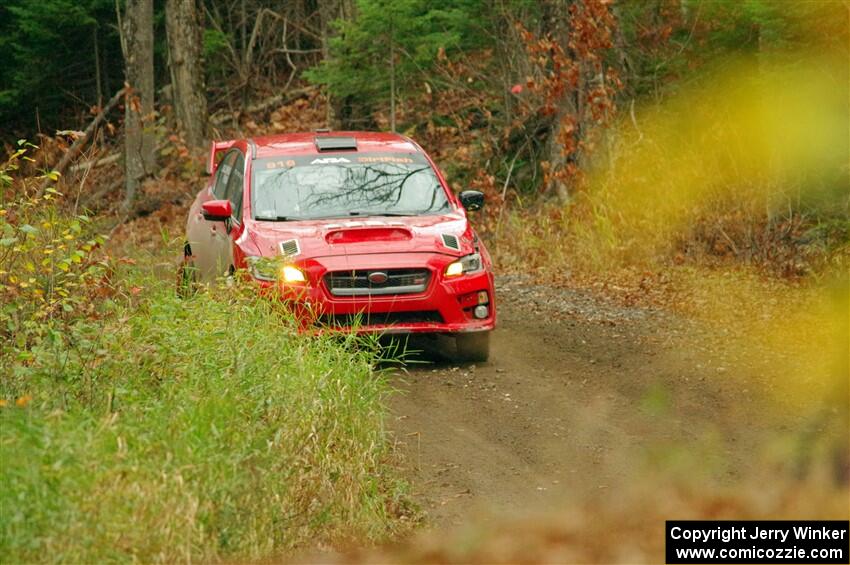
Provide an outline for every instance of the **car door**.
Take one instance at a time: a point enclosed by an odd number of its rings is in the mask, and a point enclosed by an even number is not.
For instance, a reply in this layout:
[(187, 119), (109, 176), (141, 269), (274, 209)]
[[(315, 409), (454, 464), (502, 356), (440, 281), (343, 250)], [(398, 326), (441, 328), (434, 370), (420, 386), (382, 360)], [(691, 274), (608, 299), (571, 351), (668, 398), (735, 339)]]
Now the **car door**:
[(244, 177), (245, 159), (240, 150), (236, 149), (231, 152), (233, 156), (233, 160), (231, 164), (231, 169), (222, 198), (230, 200), (232, 208), (232, 216), (228, 222), (222, 222), (224, 229), (216, 229), (213, 240), (213, 252), (216, 257), (215, 261), (216, 277), (226, 274), (234, 263), (233, 253), (234, 241), (241, 232), (242, 224), (242, 201), (244, 186)]
[(229, 240), (227, 233), (228, 227), (224, 221), (213, 222), (206, 220), (203, 216), (202, 205), (204, 201), (225, 199), (227, 187), (239, 150), (232, 150), (225, 155), (216, 169), (215, 177), (209, 189), (202, 192), (198, 199), (197, 206), (193, 206), (188, 228), (187, 235), (192, 251), (193, 259), (201, 279), (206, 281), (213, 280), (223, 272), (219, 267), (221, 259), (220, 250), (224, 240)]

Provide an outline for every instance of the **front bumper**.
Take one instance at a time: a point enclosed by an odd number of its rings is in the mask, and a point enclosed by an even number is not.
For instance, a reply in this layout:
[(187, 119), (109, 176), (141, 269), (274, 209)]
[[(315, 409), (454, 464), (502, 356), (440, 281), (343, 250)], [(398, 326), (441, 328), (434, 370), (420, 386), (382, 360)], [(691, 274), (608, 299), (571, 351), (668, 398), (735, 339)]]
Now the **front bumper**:
[[(364, 333), (458, 333), (494, 330), (496, 318), (493, 272), (487, 268), (479, 272), (448, 278), (443, 276), (446, 266), (458, 258), (437, 253), (405, 253), (338, 256), (302, 260), (293, 263), (306, 273), (308, 284), (285, 284), (281, 282), (260, 282), (261, 285), (292, 304), (305, 326), (348, 328), (354, 319), (357, 332)], [(404, 294), (353, 296), (340, 296), (332, 294), (325, 281), (325, 274), (338, 271), (414, 269), (427, 268), (432, 275), (424, 292)], [(482, 290), (487, 292), (488, 317), (481, 319), (474, 317), (472, 311), (480, 302), (479, 294)]]

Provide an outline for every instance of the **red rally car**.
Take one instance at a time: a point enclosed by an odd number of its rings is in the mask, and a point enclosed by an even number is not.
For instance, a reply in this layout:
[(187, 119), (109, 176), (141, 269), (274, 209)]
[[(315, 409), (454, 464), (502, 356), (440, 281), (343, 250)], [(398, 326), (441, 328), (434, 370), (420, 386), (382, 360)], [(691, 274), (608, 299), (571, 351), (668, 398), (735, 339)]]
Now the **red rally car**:
[(489, 351), (489, 333), (495, 326), (494, 276), (490, 256), (467, 219), (467, 212), (482, 208), (483, 194), (474, 190), (453, 194), (438, 168), (420, 146), (404, 136), (389, 133), (320, 131), (316, 133), (298, 133), (212, 143), (208, 165), (211, 180), (196, 198), (189, 212), (182, 275), (207, 282), (244, 268), (267, 291), (291, 301), (301, 318), (325, 327), (345, 328), (357, 322), (358, 331), (384, 333), (439, 333), (454, 336), (459, 358), (470, 361), (486, 361)]

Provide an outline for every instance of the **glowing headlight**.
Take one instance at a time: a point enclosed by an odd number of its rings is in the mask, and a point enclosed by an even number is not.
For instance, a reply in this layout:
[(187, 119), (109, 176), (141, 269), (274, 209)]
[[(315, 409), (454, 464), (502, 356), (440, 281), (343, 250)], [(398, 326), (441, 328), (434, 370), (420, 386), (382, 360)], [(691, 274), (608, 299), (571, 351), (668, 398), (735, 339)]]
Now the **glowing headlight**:
[(275, 258), (253, 257), (246, 257), (252, 276), (258, 280), (269, 281), (276, 281), (280, 280), (286, 283), (297, 283), (306, 282), (306, 276), (302, 270), (292, 265), (281, 265), (279, 260)]
[(283, 281), (288, 283), (301, 282), (305, 282), (306, 280), (305, 274), (299, 268), (289, 265), (285, 265), (281, 270), (281, 277)]
[(463, 266), (460, 260), (452, 263), (446, 268), (445, 275), (449, 277), (461, 275), (463, 272)]
[(451, 277), (458, 276), (464, 274), (480, 271), (483, 267), (481, 257), (479, 253), (475, 253), (463, 257), (460, 259), (448, 265), (445, 271), (445, 277)]

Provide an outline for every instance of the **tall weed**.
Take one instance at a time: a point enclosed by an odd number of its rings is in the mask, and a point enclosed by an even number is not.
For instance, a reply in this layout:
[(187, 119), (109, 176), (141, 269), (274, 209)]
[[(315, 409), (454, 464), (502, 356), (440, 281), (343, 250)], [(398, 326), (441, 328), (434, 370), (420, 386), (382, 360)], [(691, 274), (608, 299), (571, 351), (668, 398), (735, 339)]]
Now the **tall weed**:
[(383, 423), (384, 376), (373, 370), (373, 353), (353, 338), (300, 336), (286, 313), (248, 291), (229, 289), (180, 301), (166, 284), (151, 280), (135, 282), (141, 293), (128, 297), (89, 345), (59, 351), (65, 362), (59, 369), (52, 363), (17, 364), (13, 376), (4, 375), (1, 396), (9, 401), (0, 411), (0, 509), (0, 552), (10, 561), (55, 559), (75, 562), (140, 560), (145, 561), (207, 560), (229, 555), (257, 557), (305, 543), (334, 542), (351, 537), (378, 539), (393, 531), (404, 508), (403, 493), (384, 465), (389, 456)]

